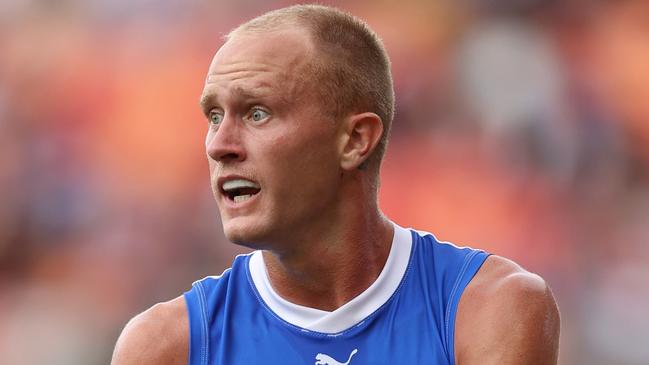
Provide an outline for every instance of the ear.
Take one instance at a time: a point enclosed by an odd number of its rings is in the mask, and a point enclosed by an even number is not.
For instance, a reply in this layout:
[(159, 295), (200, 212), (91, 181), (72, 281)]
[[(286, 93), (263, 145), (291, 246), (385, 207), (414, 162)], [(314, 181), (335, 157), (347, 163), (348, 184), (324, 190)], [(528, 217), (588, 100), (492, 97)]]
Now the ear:
[(367, 160), (376, 147), (380, 140), (383, 130), (383, 124), (379, 116), (374, 113), (366, 112), (367, 113), (355, 114), (350, 116), (343, 121), (341, 141), (341, 167), (346, 170), (352, 170), (358, 168), (361, 164)]

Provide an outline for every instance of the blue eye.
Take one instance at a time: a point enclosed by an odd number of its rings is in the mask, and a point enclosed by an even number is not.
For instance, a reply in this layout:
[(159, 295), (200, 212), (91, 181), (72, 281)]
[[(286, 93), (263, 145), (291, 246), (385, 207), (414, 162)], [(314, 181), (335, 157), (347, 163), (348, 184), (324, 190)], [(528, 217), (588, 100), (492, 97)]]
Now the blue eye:
[(269, 117), (269, 113), (263, 110), (259, 109), (253, 109), (250, 115), (251, 120), (255, 122), (259, 122)]
[(223, 115), (220, 113), (216, 111), (210, 111), (209, 116), (209, 123), (213, 125), (218, 125), (222, 122), (223, 118)]

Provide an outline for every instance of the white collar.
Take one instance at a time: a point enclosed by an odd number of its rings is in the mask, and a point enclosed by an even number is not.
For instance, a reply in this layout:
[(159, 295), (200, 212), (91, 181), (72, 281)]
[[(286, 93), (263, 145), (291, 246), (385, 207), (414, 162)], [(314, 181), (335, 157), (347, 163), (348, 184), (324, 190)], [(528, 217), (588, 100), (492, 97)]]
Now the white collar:
[(356, 297), (337, 309), (331, 312), (294, 304), (282, 298), (275, 292), (270, 283), (261, 251), (255, 251), (251, 256), (249, 263), (249, 268), (254, 286), (267, 306), (277, 315), (285, 321), (304, 329), (323, 333), (334, 334), (344, 331), (361, 322), (387, 302), (399, 286), (408, 266), (412, 245), (412, 239), (410, 231), (393, 223), (394, 229), (394, 234), (390, 252), (384, 267), (380, 274), (373, 284)]

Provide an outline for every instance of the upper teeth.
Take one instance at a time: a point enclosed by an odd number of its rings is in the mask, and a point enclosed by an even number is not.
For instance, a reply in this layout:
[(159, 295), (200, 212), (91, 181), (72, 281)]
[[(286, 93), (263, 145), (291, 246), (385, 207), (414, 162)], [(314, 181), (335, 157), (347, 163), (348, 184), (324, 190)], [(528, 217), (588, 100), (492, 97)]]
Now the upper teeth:
[(251, 181), (243, 179), (235, 179), (233, 180), (229, 180), (225, 182), (224, 182), (222, 187), (224, 191), (228, 191), (237, 189), (246, 188), (252, 188), (259, 189), (260, 187), (259, 185)]

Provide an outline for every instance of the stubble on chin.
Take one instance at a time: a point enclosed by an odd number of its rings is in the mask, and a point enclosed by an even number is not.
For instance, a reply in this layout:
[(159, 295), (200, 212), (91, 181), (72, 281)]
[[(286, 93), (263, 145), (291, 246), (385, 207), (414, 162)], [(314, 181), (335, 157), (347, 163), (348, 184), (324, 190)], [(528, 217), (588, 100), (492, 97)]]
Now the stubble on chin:
[(225, 236), (231, 243), (253, 249), (265, 249), (263, 235), (260, 231), (259, 227), (251, 227), (230, 225), (229, 222), (223, 222), (223, 231)]

